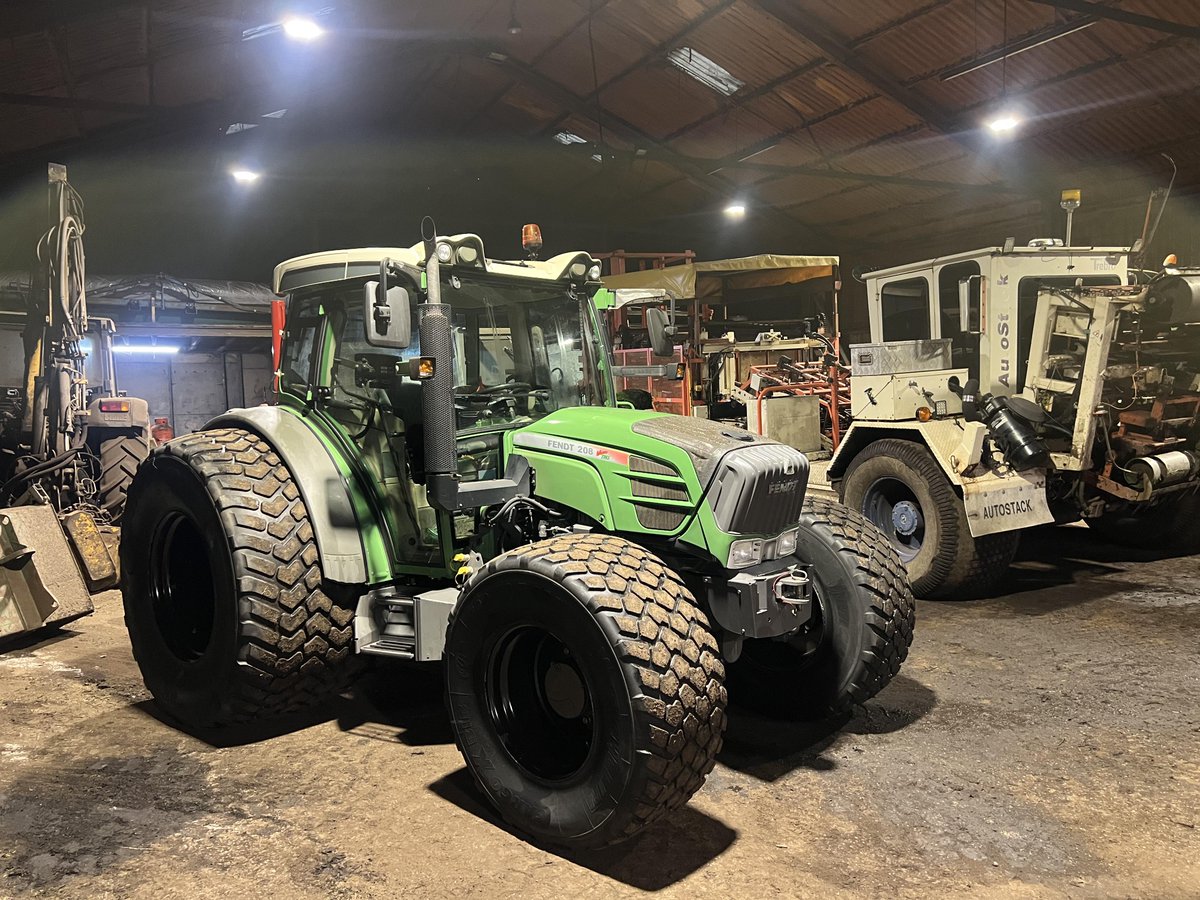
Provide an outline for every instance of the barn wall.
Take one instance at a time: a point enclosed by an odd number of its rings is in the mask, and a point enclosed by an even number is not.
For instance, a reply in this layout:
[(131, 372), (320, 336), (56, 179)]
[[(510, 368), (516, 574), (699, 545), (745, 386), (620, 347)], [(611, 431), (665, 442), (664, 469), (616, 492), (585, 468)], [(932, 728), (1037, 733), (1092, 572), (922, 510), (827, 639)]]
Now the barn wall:
[(181, 353), (173, 357), (145, 358), (119, 357), (116, 364), (118, 384), (122, 391), (148, 400), (151, 417), (167, 416), (177, 436), (200, 429), (208, 420), (230, 408), (257, 405), (270, 401), (271, 362), (269, 355), (254, 353)]

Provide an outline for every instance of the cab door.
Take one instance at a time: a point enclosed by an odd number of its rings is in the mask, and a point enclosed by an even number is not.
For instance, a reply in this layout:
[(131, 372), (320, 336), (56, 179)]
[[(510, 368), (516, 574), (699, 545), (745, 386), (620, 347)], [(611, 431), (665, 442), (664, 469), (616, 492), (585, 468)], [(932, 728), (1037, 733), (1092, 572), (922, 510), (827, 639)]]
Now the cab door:
[(873, 342), (885, 342), (927, 340), (934, 336), (937, 326), (931, 291), (932, 269), (928, 269), (891, 277), (874, 282), (870, 303), (871, 334)]

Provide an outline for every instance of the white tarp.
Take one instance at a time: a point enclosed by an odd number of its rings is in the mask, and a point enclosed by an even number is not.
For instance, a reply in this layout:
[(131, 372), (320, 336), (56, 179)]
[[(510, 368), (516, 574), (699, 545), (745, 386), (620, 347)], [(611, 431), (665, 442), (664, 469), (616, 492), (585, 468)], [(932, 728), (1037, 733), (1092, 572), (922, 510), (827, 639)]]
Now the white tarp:
[(797, 283), (833, 275), (834, 267), (840, 263), (836, 256), (799, 256), (763, 254), (756, 256), (691, 263), (627, 273), (603, 278), (604, 287), (611, 289), (640, 289), (670, 293), (678, 299), (703, 298), (720, 295), (723, 289), (737, 290)]

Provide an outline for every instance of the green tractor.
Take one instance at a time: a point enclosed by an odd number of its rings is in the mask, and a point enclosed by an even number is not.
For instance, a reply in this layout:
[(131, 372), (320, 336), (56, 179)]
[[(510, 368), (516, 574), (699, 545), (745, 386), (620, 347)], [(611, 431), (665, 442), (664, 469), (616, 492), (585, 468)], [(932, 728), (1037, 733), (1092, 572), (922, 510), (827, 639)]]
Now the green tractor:
[(737, 701), (793, 716), (823, 717), (875, 695), (897, 672), (912, 640), (914, 604), (902, 563), (886, 538), (851, 508), (805, 497), (808, 461), (796, 450), (721, 424), (616, 406), (609, 353), (594, 298), (600, 288), (598, 263), (585, 252), (511, 262), (488, 259), (477, 235), (428, 235), (413, 248), (334, 251), (299, 257), (276, 267), (275, 289), (289, 295), (275, 406), (234, 410), (156, 450), (137, 472), (127, 497), (121, 554), (125, 616), (144, 681), (162, 709), (191, 728), (228, 726), (298, 710), (343, 687), (361, 654), (444, 664), (447, 704), (458, 746), (481, 789), (509, 823), (540, 841), (581, 849), (615, 844), (687, 802), (712, 768), (725, 732), (727, 685)]

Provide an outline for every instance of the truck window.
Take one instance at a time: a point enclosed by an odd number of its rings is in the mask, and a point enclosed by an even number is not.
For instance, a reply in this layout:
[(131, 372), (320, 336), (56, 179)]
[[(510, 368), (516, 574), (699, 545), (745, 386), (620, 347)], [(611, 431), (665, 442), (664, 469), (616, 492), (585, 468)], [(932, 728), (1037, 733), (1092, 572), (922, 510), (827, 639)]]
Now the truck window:
[(1095, 275), (1091, 276), (1029, 276), (1021, 279), (1018, 284), (1017, 299), (1017, 388), (1018, 392), (1024, 388), (1027, 370), (1038, 297), (1042, 286), (1064, 288), (1072, 287), (1080, 280), (1084, 286), (1122, 285), (1122, 279), (1116, 275)]
[(952, 339), (952, 358), (954, 366), (967, 368), (971, 377), (979, 377), (979, 336), (964, 333), (960, 315), (959, 294), (959, 282), (969, 278), (971, 319), (969, 324), (978, 329), (980, 309), (981, 269), (977, 261), (964, 261), (943, 266), (937, 275), (940, 337)]
[(930, 338), (929, 307), (930, 293), (928, 280), (922, 276), (884, 284), (881, 293), (882, 323), (882, 336), (884, 341), (925, 340)]

